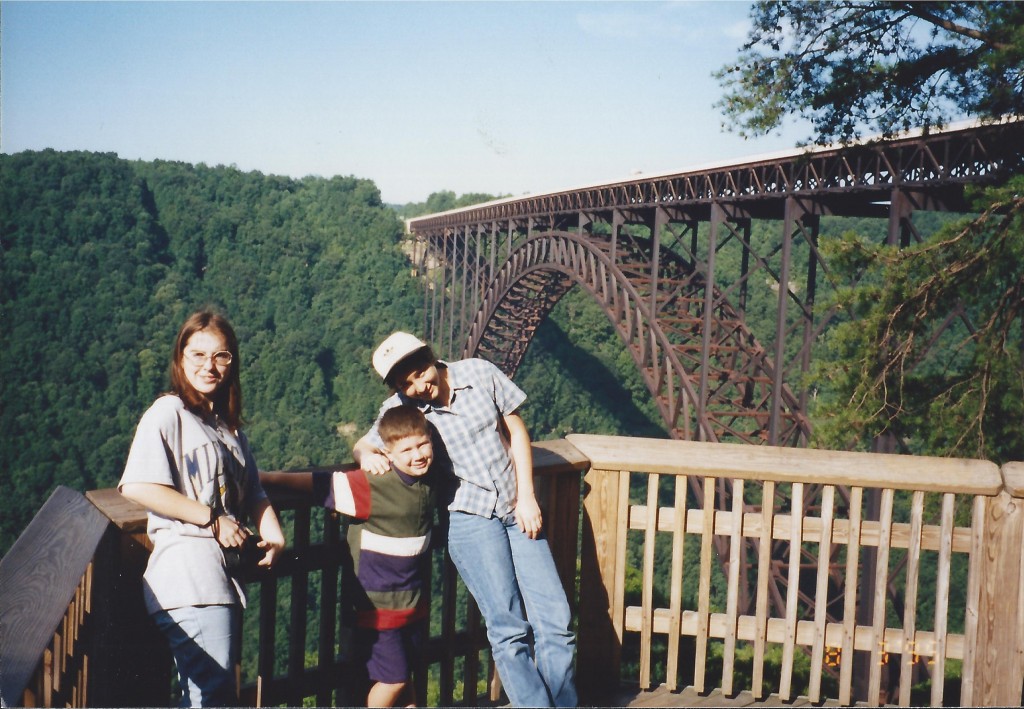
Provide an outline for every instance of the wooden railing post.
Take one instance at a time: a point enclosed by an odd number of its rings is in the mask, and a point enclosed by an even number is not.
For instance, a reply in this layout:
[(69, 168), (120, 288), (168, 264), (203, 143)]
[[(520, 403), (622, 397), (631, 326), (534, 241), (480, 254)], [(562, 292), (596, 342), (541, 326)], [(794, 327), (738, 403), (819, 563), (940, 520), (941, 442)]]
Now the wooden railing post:
[(588, 466), (585, 457), (565, 440), (542, 441), (533, 445), (533, 455), (537, 498), (543, 512), (543, 525), (556, 566), (570, 605), (575, 612), (578, 550), (577, 546), (580, 517), (580, 499), (581, 473)]
[(1011, 463), (1003, 466), (1004, 492), (985, 500), (983, 529), (971, 554), (979, 553), (978, 569), (976, 617), (976, 640), (973, 649), (969, 648), (970, 658), (965, 660), (961, 703), (966, 706), (1020, 706), (1024, 683), (1024, 500), (1020, 495), (1024, 488), (1024, 463)]
[(90, 669), (90, 704), (103, 706), (141, 706), (167, 704), (170, 696), (173, 662), (166, 640), (148, 614), (143, 601), (142, 580), (150, 552), (146, 531), (146, 511), (112, 489), (88, 491), (87, 498), (112, 522), (97, 555), (96, 591), (93, 610), (102, 629), (95, 638), (96, 650)]
[(628, 473), (592, 469), (584, 476), (584, 510), (581, 543), (581, 560), (577, 650), (577, 684), (582, 704), (608, 703), (609, 693), (618, 683), (623, 626), (622, 601), (624, 577), (625, 528), (628, 511)]

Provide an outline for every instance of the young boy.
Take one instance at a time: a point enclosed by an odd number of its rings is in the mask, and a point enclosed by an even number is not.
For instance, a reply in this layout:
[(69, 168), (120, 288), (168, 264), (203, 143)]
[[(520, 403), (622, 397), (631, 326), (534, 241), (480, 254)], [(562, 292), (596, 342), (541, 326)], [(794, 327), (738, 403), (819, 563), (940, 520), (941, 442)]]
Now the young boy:
[(354, 638), (359, 662), (364, 663), (371, 683), (366, 706), (415, 706), (415, 695), (411, 675), (412, 664), (426, 637), (430, 603), (428, 581), (434, 511), (437, 507), (439, 475), (430, 470), (434, 457), (430, 428), (423, 414), (414, 406), (400, 406), (389, 410), (379, 423), (379, 431), (393, 468), (383, 475), (371, 475), (361, 470), (326, 473), (262, 473), (262, 483), (311, 491), (318, 502), (353, 519), (348, 536), (359, 588), (355, 589), (356, 630)]

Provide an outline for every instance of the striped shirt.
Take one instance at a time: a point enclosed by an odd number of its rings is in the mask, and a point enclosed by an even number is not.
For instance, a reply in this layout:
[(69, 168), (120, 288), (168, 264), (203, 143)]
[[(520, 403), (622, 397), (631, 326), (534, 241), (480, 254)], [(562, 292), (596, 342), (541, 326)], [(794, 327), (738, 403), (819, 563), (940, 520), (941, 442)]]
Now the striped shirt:
[(431, 529), (433, 525), (436, 496), (433, 471), (421, 477), (409, 476), (393, 469), (384, 475), (372, 475), (360, 470), (315, 474), (315, 490), (325, 506), (354, 519), (349, 527), (348, 540), (360, 588), (355, 593), (356, 625), (382, 630), (402, 627), (428, 615), (429, 607), (429, 588), (425, 585), (429, 576)]
[[(454, 474), (459, 480), (457, 491), (448, 509), (488, 517), (506, 518), (514, 512), (517, 499), (517, 482), (507, 439), (502, 433), (501, 418), (517, 411), (526, 399), (526, 394), (494, 365), (484, 359), (468, 359), (449, 363), (438, 361), (438, 370), (447, 367), (451, 391), (449, 406), (440, 407), (396, 393), (383, 403), (377, 420), (389, 409), (402, 404), (416, 405), (439, 432), (442, 446), (435, 445), (435, 458), (449, 458)], [(368, 441), (379, 448), (383, 445), (375, 423), (368, 435)]]

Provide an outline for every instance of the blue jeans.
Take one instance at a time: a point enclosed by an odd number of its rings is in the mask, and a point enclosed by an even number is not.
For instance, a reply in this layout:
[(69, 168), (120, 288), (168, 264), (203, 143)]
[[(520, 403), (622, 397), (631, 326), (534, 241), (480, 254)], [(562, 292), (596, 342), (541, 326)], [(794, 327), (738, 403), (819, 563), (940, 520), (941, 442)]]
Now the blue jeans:
[(489, 518), (460, 512), (450, 514), (449, 553), (460, 575), (479, 607), (485, 622), (494, 661), (511, 704), (515, 706), (576, 706), (577, 700), (573, 671), (575, 638), (571, 628), (571, 613), (545, 537), (533, 541), (516, 526), (514, 519)]
[(240, 655), (241, 607), (236, 605), (187, 606), (186, 607), (154, 613), (153, 617), (160, 629), (168, 639), (178, 673), (182, 694), (180, 707), (235, 706), (239, 701), (235, 667)]

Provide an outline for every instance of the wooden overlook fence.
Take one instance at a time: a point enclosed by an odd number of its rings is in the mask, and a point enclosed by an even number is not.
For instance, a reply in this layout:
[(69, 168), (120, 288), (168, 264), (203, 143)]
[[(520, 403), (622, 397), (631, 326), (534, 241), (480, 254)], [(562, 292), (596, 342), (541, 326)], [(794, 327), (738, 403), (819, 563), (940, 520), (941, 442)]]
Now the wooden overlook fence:
[[(696, 442), (573, 435), (564, 440), (535, 444), (535, 459), (550, 543), (578, 620), (577, 671), (581, 702), (599, 704), (620, 702), (622, 681), (643, 689), (665, 684), (670, 692), (688, 685), (699, 692), (749, 693), (751, 701), (793, 700), (798, 694), (819, 701), (975, 706), (1020, 705), (1024, 681), (1024, 462), (997, 466), (989, 462)], [(171, 668), (168, 652), (141, 608), (140, 576), (147, 556), (143, 512), (112, 490), (80, 494), (58, 488), (0, 565), (0, 696), (4, 705), (87, 706), (168, 705)], [(296, 496), (271, 491), (274, 502), (285, 514), (290, 551), (272, 573), (252, 582), (246, 631), (259, 633), (259, 652), (244, 683), (243, 701), (256, 705), (351, 704), (345, 689), (347, 646), (339, 603), (348, 579), (339, 520)], [(434, 629), (416, 670), (421, 703), (429, 696), (438, 704), (488, 704), (496, 695), (480, 621), (449, 565), (436, 564), (444, 575), (441, 594), (433, 599)], [(744, 563), (744, 538), (764, 546), (789, 545), (791, 560), (782, 615), (768, 603), (770, 554), (760, 554), (757, 566)], [(818, 564), (809, 575), (795, 562), (801, 549), (842, 562)], [(747, 582), (757, 595), (753, 615), (740, 615), (738, 597)], [(712, 558), (716, 536), (725, 539), (729, 557), (724, 575)], [(875, 596), (871, 618), (857, 618), (860, 588)], [(715, 497), (729, 487), (735, 507), (716, 510)], [(705, 493), (699, 506), (688, 482), (695, 477)], [(864, 501), (876, 489), (881, 502), (876, 514)], [(814, 491), (822, 503), (808, 510), (802, 501)], [(952, 695), (958, 683), (940, 679), (959, 669), (959, 696)], [(889, 587), (900, 589), (901, 608), (890, 600)], [(310, 635), (318, 652), (305, 652)], [(626, 660), (637, 648), (636, 669)], [(461, 621), (457, 605), (470, 610)]]

